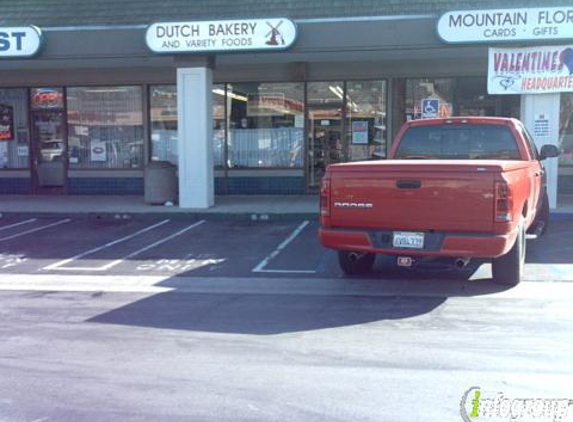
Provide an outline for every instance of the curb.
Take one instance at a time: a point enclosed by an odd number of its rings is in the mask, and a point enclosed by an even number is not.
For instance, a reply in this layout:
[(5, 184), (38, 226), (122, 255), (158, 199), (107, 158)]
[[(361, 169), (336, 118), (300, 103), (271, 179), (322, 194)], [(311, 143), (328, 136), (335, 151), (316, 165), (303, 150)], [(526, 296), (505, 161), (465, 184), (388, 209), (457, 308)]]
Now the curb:
[(318, 213), (310, 213), (306, 212), (294, 213), (277, 213), (217, 212), (123, 212), (25, 212), (0, 212), (0, 218), (15, 217), (44, 218), (68, 218), (79, 219), (124, 220), (168, 219), (179, 221), (197, 221), (201, 220), (222, 221), (241, 221), (264, 222), (294, 221), (307, 220), (318, 220)]
[[(158, 219), (158, 218), (182, 221), (196, 221), (200, 220), (225, 221), (277, 222), (282, 221), (318, 220), (319, 216), (318, 212), (267, 213), (247, 212), (187, 212), (183, 211), (179, 212), (132, 212), (114, 211), (96, 212), (92, 211), (88, 212), (35, 212), (31, 211), (15, 212), (11, 211), (5, 212), (0, 211), (0, 218), (15, 217), (46, 218), (102, 219), (103, 220), (131, 220)], [(551, 212), (550, 216), (551, 222), (569, 221), (573, 221), (573, 212)]]
[(371, 297), (418, 297), (503, 299), (512, 298), (530, 299), (565, 300), (571, 301), (573, 297), (573, 283), (525, 281), (516, 287), (500, 286), (488, 280), (456, 282), (441, 280), (434, 280), (430, 283), (425, 280), (384, 279), (380, 280), (336, 278), (322, 279), (318, 278), (286, 279), (266, 278), (216, 278), (168, 276), (95, 275), (26, 274), (5, 274), (0, 285), (0, 291), (45, 291), (149, 293), (154, 294), (169, 293), (192, 294), (320, 296)]

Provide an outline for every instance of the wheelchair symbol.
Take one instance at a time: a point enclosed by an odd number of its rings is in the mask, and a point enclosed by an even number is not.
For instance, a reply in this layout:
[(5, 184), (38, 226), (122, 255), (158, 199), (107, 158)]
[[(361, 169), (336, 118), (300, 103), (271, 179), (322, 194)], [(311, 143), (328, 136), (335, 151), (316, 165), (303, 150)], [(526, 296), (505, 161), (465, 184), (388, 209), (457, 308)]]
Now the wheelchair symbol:
[(423, 112), (423, 115), (425, 118), (438, 117), (439, 111), (439, 100), (435, 99), (425, 99), (427, 100), (423, 100), (422, 108)]

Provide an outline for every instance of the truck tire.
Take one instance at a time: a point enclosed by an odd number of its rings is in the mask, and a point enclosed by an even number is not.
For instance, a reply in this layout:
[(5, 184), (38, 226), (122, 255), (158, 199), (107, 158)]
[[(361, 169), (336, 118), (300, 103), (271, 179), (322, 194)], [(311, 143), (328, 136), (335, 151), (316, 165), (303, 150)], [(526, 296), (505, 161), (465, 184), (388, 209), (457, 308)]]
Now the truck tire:
[(371, 253), (363, 253), (343, 251), (338, 251), (339, 265), (343, 272), (348, 275), (355, 275), (366, 274), (371, 271), (375, 261), (376, 255)]
[(533, 225), (534, 226), (541, 223), (543, 228), (538, 234), (539, 237), (543, 236), (546, 232), (549, 226), (550, 212), (549, 204), (549, 200), (547, 192), (545, 191), (542, 201), (542, 205), (537, 216)]
[(492, 273), (494, 281), (497, 284), (511, 286), (516, 286), (521, 280), (524, 268), (526, 248), (526, 237), (523, 222), (520, 222), (518, 235), (513, 246), (507, 254), (493, 260), (492, 265)]

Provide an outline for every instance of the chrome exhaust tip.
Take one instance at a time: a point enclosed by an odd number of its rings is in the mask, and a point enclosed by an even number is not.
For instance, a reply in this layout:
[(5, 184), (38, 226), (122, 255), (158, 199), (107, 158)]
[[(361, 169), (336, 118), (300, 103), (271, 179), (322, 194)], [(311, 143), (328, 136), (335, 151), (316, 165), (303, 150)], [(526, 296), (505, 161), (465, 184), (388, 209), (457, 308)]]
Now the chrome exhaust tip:
[(470, 260), (469, 258), (459, 258), (455, 260), (455, 264), (456, 268), (461, 269), (465, 268), (468, 264), (469, 264)]
[(360, 256), (359, 254), (355, 252), (350, 252), (352, 253), (349, 253), (348, 257), (351, 262), (355, 262), (359, 260)]

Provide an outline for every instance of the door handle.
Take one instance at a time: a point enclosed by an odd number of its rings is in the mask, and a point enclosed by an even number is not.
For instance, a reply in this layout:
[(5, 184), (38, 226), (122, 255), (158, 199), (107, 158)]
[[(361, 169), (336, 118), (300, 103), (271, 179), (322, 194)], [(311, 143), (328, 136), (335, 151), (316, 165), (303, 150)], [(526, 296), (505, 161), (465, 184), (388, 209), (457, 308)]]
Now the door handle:
[(399, 180), (396, 182), (396, 186), (401, 189), (417, 189), (421, 188), (421, 181), (417, 180)]

